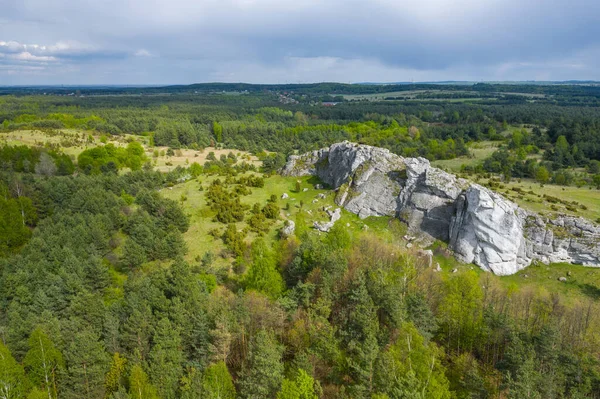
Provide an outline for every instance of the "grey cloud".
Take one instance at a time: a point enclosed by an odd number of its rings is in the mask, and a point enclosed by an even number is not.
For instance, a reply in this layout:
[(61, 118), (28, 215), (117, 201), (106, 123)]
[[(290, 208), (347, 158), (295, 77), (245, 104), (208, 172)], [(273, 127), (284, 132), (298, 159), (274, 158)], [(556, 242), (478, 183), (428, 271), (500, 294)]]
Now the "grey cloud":
[[(0, 0), (9, 3), (0, 19), (0, 63), (17, 62), (8, 55), (29, 53), (32, 62), (62, 65), (49, 65), (40, 80), (62, 79), (66, 76), (81, 83), (102, 78), (107, 83), (187, 83), (212, 80), (242, 80), (259, 82), (336, 80), (343, 81), (380, 80), (382, 75), (391, 81), (411, 80), (484, 79), (600, 79), (600, 73), (593, 68), (600, 60), (600, 2), (588, 0), (419, 0), (362, 0), (299, 1), (283, 0), (104, 0)], [(0, 70), (0, 84), (15, 81), (15, 74), (9, 82)]]

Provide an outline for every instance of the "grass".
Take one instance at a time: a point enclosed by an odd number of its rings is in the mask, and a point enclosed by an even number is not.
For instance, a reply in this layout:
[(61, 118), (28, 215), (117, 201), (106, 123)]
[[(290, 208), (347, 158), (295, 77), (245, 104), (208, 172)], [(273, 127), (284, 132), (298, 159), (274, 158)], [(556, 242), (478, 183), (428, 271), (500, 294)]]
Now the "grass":
[[(594, 268), (564, 263), (559, 263), (548, 265), (535, 263), (523, 270), (515, 274), (510, 276), (501, 277), (501, 281), (508, 286), (515, 285), (520, 289), (524, 289), (528, 287), (544, 289), (552, 293), (561, 293), (565, 298), (572, 299), (587, 297), (596, 300), (600, 299), (600, 268)], [(564, 277), (568, 280), (564, 282), (559, 281), (559, 277)]]
[[(561, 186), (549, 184), (542, 186), (538, 183), (530, 179), (522, 179), (521, 182), (515, 181), (503, 184), (504, 188), (494, 190), (510, 199), (522, 207), (529, 210), (550, 216), (561, 214), (584, 217), (592, 221), (600, 220), (600, 190), (589, 187)], [(578, 208), (576, 212), (569, 210), (562, 204), (553, 204), (543, 198), (544, 195), (554, 197), (572, 202), (577, 202), (576, 208)], [(521, 189), (527, 194), (521, 194), (511, 190), (513, 188)], [(480, 184), (484, 183), (488, 180), (481, 180)], [(582, 205), (588, 209), (582, 209)], [(552, 210), (553, 205), (557, 208)]]
[[(472, 94), (476, 92), (452, 91), (430, 90), (411, 90), (409, 91), (398, 91), (381, 93), (361, 94), (341, 95), (345, 100), (354, 101), (366, 100), (371, 101), (384, 101), (385, 99), (390, 97), (397, 98), (404, 100), (427, 101), (461, 102), (478, 101), (484, 100), (481, 98), (472, 98), (468, 97), (462, 98), (427, 98), (423, 99), (417, 98), (418, 95), (425, 94), (451, 93), (462, 94)], [(336, 96), (336, 94), (332, 94), (332, 96)]]
[(460, 172), (462, 165), (474, 167), (480, 164), (494, 152), (498, 149), (500, 142), (494, 141), (481, 141), (483, 142), (472, 143), (469, 147), (470, 156), (464, 157), (460, 157), (448, 160), (437, 160), (432, 162), (432, 165), (447, 171), (454, 173)]
[[(325, 189), (315, 189), (314, 186), (319, 182), (313, 177), (284, 177), (276, 175), (265, 178), (265, 186), (261, 188), (251, 188), (252, 193), (241, 198), (242, 203), (251, 206), (256, 203), (264, 206), (273, 193), (277, 196), (280, 209), (280, 219), (273, 224), (266, 236), (267, 240), (271, 242), (275, 240), (286, 219), (295, 220), (297, 212), (302, 212), (309, 227), (316, 221), (325, 223), (329, 218), (323, 207), (337, 208), (334, 202), (335, 192)], [(214, 215), (206, 205), (205, 192), (199, 190), (201, 184), (205, 189), (217, 176), (201, 176), (199, 180), (192, 180), (161, 190), (162, 195), (173, 200), (180, 202), (184, 210), (190, 216), (190, 229), (183, 235), (189, 249), (185, 259), (192, 263), (209, 251), (216, 255), (220, 254), (225, 248), (221, 239), (215, 238), (208, 233), (213, 229), (224, 230), (225, 224), (213, 221)], [(342, 215), (338, 223), (345, 225), (352, 233), (359, 233), (363, 231), (373, 232), (388, 242), (397, 241), (399, 237), (405, 234), (405, 228), (398, 221), (392, 222), (390, 217), (370, 217), (362, 220), (356, 215), (342, 209)], [(223, 266), (230, 264), (230, 259), (219, 257), (217, 263)], [(236, 224), (239, 231), (247, 226), (246, 222), (241, 222)], [(252, 233), (247, 236), (248, 243), (256, 238), (256, 234)], [(296, 181), (300, 181), (300, 192), (295, 191)], [(285, 192), (290, 197), (284, 200), (280, 198)], [(317, 197), (321, 194), (326, 196), (322, 199)], [(181, 201), (182, 196), (186, 197), (185, 201)]]
[[(59, 148), (74, 159), (84, 150), (102, 145), (102, 136), (95, 132), (73, 129), (61, 129), (59, 130), (21, 130), (0, 134), (0, 144), (34, 146), (52, 148)], [(195, 161), (201, 165), (205, 163), (210, 152), (214, 152), (216, 158), (232, 152), (242, 161), (257, 165), (259, 164), (258, 158), (247, 152), (236, 150), (227, 150), (210, 147), (200, 150), (186, 149), (174, 150), (174, 155), (170, 156), (166, 155), (168, 147), (152, 147), (148, 145), (148, 137), (126, 134), (115, 136), (109, 135), (105, 136), (106, 143), (110, 143), (123, 148), (132, 140), (139, 141), (144, 147), (147, 156), (157, 170), (167, 172), (179, 166), (187, 167)], [(157, 150), (158, 156), (154, 156)]]

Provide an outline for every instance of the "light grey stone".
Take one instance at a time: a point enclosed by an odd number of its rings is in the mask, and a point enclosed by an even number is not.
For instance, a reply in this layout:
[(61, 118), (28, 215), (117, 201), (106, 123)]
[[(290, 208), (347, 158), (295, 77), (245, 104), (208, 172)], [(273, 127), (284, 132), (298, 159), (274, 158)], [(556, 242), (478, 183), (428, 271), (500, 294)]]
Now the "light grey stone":
[(294, 221), (288, 220), (286, 220), (282, 229), (282, 234), (287, 237), (293, 235), (295, 231), (295, 225)]
[[(292, 176), (316, 175), (336, 191), (336, 203), (363, 218), (370, 216), (396, 216), (408, 224), (411, 241), (415, 235), (420, 245), (434, 239), (446, 241), (459, 260), (469, 263), (473, 262), (483, 269), (501, 275), (513, 274), (529, 265), (535, 260), (545, 263), (567, 262), (600, 267), (600, 227), (584, 219), (564, 216), (551, 220), (522, 209), (502, 196), (486, 188), (433, 167), (425, 158), (402, 158), (385, 149), (347, 142), (343, 142), (299, 156), (291, 156), (281, 174)], [(315, 227), (321, 231), (328, 231), (330, 223), (315, 223)]]
[(313, 227), (318, 230), (322, 232), (329, 232), (334, 225), (341, 217), (341, 209), (336, 207), (335, 211), (326, 210), (326, 211), (330, 218), (330, 221), (325, 223), (317, 222), (316, 221), (313, 223)]

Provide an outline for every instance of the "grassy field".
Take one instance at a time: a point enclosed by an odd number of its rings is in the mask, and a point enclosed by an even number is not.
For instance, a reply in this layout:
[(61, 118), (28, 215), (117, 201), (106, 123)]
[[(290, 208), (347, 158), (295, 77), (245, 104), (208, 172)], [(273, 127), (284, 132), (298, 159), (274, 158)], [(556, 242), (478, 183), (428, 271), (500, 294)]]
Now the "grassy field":
[(480, 142), (474, 143), (468, 146), (471, 156), (465, 157), (460, 157), (448, 160), (441, 160), (433, 161), (432, 165), (452, 173), (460, 172), (462, 165), (474, 167), (480, 164), (494, 152), (496, 151), (501, 143), (496, 141), (484, 141)]
[(144, 147), (149, 160), (156, 169), (165, 172), (172, 170), (178, 166), (187, 167), (195, 161), (201, 165), (207, 161), (207, 157), (210, 152), (214, 152), (216, 159), (232, 151), (240, 160), (257, 165), (260, 163), (256, 157), (249, 153), (237, 150), (227, 150), (210, 147), (200, 150), (187, 149), (175, 150), (172, 156), (166, 155), (168, 147), (152, 147), (148, 146), (149, 137), (125, 134), (117, 136), (108, 135), (103, 137), (94, 132), (72, 129), (61, 129), (52, 131), (30, 130), (21, 130), (0, 134), (0, 145), (22, 145), (52, 148), (59, 148), (74, 159), (84, 150), (101, 145), (110, 143), (124, 148), (131, 140), (139, 141)]
[[(265, 186), (261, 188), (251, 188), (252, 193), (241, 198), (241, 202), (250, 206), (258, 202), (263, 207), (272, 194), (277, 195), (281, 219), (275, 222), (266, 236), (272, 241), (276, 238), (286, 219), (295, 220), (297, 212), (303, 213), (309, 228), (315, 221), (322, 222), (329, 221), (329, 217), (323, 209), (330, 206), (332, 210), (337, 207), (334, 202), (335, 193), (329, 190), (313, 188), (317, 182), (313, 177), (284, 177), (275, 175), (265, 178)], [(187, 260), (193, 262), (209, 251), (215, 254), (219, 254), (226, 248), (220, 238), (215, 238), (207, 233), (214, 228), (224, 230), (225, 225), (213, 220), (214, 215), (206, 204), (205, 191), (199, 191), (201, 185), (205, 188), (218, 176), (208, 177), (202, 176), (199, 180), (191, 180), (173, 187), (161, 190), (162, 194), (166, 197), (180, 202), (191, 220), (190, 229), (183, 235), (188, 247)], [(391, 223), (394, 225), (390, 229), (390, 218), (382, 217), (372, 217), (362, 220), (357, 216), (342, 209), (342, 216), (338, 223), (345, 225), (352, 234), (367, 231), (373, 232), (389, 242), (399, 242), (406, 229), (397, 221)], [(246, 240), (249, 244), (257, 235), (251, 232)], [(295, 192), (296, 181), (301, 181), (301, 192)], [(236, 223), (239, 231), (247, 226), (246, 222)], [(280, 198), (285, 192), (290, 197), (284, 200)], [(229, 262), (225, 258), (218, 261), (224, 265)], [(322, 193), (326, 198), (317, 198)]]
[[(600, 220), (600, 190), (595, 189), (588, 186), (581, 187), (569, 186), (562, 186), (547, 184), (542, 186), (531, 179), (523, 179), (520, 181), (514, 180), (509, 183), (503, 183), (496, 191), (519, 204), (523, 208), (543, 214), (551, 215), (564, 214), (583, 217), (593, 221)], [(576, 212), (570, 210), (563, 204), (550, 202), (544, 195), (567, 201), (572, 204), (571, 208), (576, 208)], [(488, 180), (477, 181), (481, 184), (485, 184)], [(522, 193), (512, 190), (513, 189), (522, 190)]]
[[(342, 95), (345, 100), (354, 101), (366, 100), (371, 101), (382, 101), (389, 97), (398, 98), (405, 100), (415, 100), (418, 95), (429, 94), (437, 94), (442, 93), (446, 94), (450, 93), (457, 94), (477, 94), (474, 92), (454, 91), (428, 90), (412, 90), (410, 91), (401, 91), (367, 94), (362, 94)], [(438, 100), (447, 102), (468, 101), (477, 101), (482, 99), (480, 98), (453, 98), (449, 99), (447, 98), (441, 99), (433, 98), (429, 98), (425, 101), (434, 101)], [(420, 98), (419, 101), (423, 101)]]

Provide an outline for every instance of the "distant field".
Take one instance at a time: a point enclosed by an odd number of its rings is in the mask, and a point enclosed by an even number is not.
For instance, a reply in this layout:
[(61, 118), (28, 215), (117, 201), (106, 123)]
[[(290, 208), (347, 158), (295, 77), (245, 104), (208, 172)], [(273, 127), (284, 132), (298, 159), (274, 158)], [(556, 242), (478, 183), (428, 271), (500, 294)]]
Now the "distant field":
[[(0, 134), (0, 144), (36, 146), (51, 148), (59, 148), (74, 159), (86, 149), (102, 145), (101, 137), (99, 133), (73, 129), (63, 129), (51, 131), (31, 130), (21, 130)], [(256, 157), (244, 151), (219, 149), (208, 147), (202, 150), (183, 149), (174, 151), (174, 155), (170, 156), (166, 155), (168, 147), (148, 147), (148, 137), (127, 134), (118, 136), (106, 135), (107, 143), (123, 147), (133, 140), (141, 142), (146, 150), (146, 154), (158, 171), (164, 172), (172, 170), (178, 166), (187, 167), (194, 162), (203, 165), (206, 161), (209, 153), (214, 152), (216, 158), (232, 152), (242, 161), (258, 165), (259, 161)], [(159, 156), (154, 156), (156, 150)]]
[[(342, 95), (346, 100), (355, 101), (359, 100), (380, 101), (390, 97), (398, 97), (407, 100), (417, 99), (417, 96), (423, 94), (442, 94), (440, 93), (449, 94), (477, 94), (476, 92), (454, 91), (428, 90), (414, 90), (410, 91), (399, 91), (383, 93), (363, 94)], [(463, 98), (438, 99), (445, 101), (456, 101), (479, 100), (481, 98), (472, 98), (467, 97)], [(435, 100), (439, 100), (434, 98), (427, 98), (426, 101)]]
[(463, 164), (472, 167), (479, 165), (495, 151), (501, 143), (496, 141), (482, 141), (470, 145), (469, 148), (471, 155), (470, 157), (460, 157), (448, 160), (439, 160), (431, 162), (433, 166), (443, 169), (449, 172), (455, 173), (459, 172)]
[[(496, 190), (514, 201), (524, 208), (537, 212), (551, 214), (567, 214), (575, 216), (581, 216), (596, 222), (600, 217), (600, 190), (589, 187), (562, 186), (547, 184), (541, 187), (540, 184), (530, 179), (522, 179), (521, 183), (514, 181), (506, 184), (504, 189)], [(544, 194), (571, 202), (575, 201), (579, 204), (577, 212), (573, 212), (565, 208), (565, 206), (560, 204), (552, 204), (543, 198)], [(535, 194), (520, 194), (509, 189), (514, 187), (519, 188), (527, 192), (531, 191)], [(551, 209), (552, 205), (556, 206), (558, 210)], [(581, 205), (585, 206), (588, 209), (581, 209)]]

